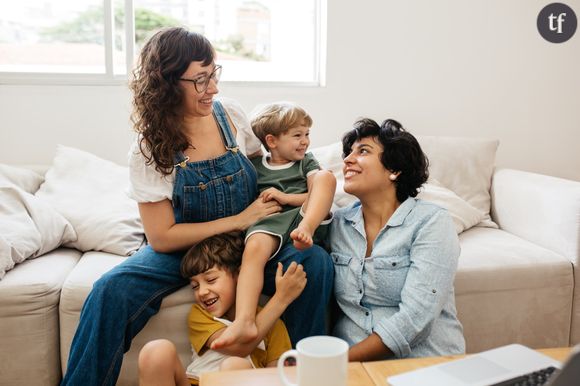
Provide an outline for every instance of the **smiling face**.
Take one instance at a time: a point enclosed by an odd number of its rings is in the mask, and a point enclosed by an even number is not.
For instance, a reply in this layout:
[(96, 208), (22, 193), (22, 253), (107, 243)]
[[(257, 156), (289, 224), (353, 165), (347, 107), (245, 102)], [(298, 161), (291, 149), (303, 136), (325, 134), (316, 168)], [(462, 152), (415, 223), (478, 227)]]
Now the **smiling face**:
[(277, 136), (269, 134), (267, 137), (268, 146), (270, 150), (272, 162), (281, 163), (286, 163), (294, 161), (298, 161), (304, 159), (305, 154), (310, 144), (310, 140), (309, 135), (310, 127), (302, 125), (291, 128), (286, 132)]
[[(193, 82), (181, 80), (180, 83), (183, 93), (183, 105), (186, 116), (197, 117), (203, 117), (211, 114), (213, 106), (213, 98), (219, 91), (217, 87), (217, 81), (213, 78), (211, 78), (206, 90), (201, 93), (198, 92)], [(202, 61), (192, 61), (181, 77), (183, 79), (187, 79), (201, 81), (211, 76), (215, 68), (215, 63), (204, 66)], [(198, 88), (201, 86), (198, 81)]]
[(366, 137), (358, 140), (353, 143), (350, 154), (344, 159), (343, 172), (345, 181), (344, 184), (344, 191), (348, 193), (356, 196), (360, 199), (370, 194), (380, 193), (389, 189), (394, 189), (393, 182), (389, 179), (390, 171), (385, 168), (381, 161), (381, 156), (383, 152), (383, 146), (379, 143), (375, 137)]
[(225, 317), (230, 320), (234, 320), (237, 275), (233, 275), (226, 270), (214, 266), (210, 269), (200, 274), (191, 277), (190, 282), (193, 289), (195, 298), (197, 303), (215, 317)]

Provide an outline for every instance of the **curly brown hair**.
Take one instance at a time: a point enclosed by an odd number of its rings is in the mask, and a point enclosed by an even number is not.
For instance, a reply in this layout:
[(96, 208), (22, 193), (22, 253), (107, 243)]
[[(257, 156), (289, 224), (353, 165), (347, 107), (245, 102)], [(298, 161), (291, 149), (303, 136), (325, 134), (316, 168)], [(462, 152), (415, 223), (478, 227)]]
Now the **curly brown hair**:
[(141, 51), (137, 64), (133, 72), (133, 78), (130, 82), (130, 88), (133, 93), (133, 111), (131, 117), (134, 126), (134, 130), (142, 135), (142, 139), (138, 146), (147, 160), (147, 164), (155, 163), (156, 170), (166, 176), (173, 172), (175, 152), (187, 149), (190, 144), (182, 129), (183, 119), (182, 107), (183, 93), (182, 89), (179, 85), (179, 80), (193, 61), (201, 61), (205, 67), (214, 61), (215, 52), (210, 42), (203, 35), (178, 27), (173, 27), (160, 30), (148, 40)]

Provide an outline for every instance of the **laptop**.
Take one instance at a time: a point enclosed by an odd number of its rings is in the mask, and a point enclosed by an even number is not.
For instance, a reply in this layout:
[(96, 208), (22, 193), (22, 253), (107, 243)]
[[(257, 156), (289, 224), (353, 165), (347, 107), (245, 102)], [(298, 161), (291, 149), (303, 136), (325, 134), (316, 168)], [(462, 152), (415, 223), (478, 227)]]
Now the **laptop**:
[(547, 383), (538, 383), (547, 386), (580, 386), (580, 345), (573, 349), (567, 362), (562, 366), (560, 362), (527, 347), (517, 344), (513, 344), (471, 355), (465, 358), (428, 367), (393, 376), (387, 377), (387, 382), (393, 386), (474, 386), (513, 385), (517, 382), (505, 382), (535, 372), (548, 368), (547, 372), (552, 373)]

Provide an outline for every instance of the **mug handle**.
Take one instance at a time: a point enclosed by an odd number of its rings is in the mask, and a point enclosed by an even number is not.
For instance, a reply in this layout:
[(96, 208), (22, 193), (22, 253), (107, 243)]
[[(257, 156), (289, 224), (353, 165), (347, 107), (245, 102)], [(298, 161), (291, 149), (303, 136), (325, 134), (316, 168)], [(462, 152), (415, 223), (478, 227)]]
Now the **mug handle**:
[(278, 360), (277, 366), (278, 372), (278, 374), (282, 382), (285, 386), (298, 386), (297, 384), (289, 382), (289, 381), (284, 371), (284, 363), (287, 358), (292, 357), (297, 359), (297, 351), (295, 350), (289, 350), (282, 354), (282, 355)]

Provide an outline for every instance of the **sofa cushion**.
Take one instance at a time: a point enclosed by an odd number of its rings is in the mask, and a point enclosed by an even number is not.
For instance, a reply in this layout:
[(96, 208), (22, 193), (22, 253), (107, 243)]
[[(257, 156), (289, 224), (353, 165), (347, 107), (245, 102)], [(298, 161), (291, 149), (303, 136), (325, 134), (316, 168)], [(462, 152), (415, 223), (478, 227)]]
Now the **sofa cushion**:
[[(123, 385), (138, 385), (137, 362), (139, 350), (150, 340), (162, 338), (171, 339), (176, 345), (181, 359), (184, 364), (189, 364), (191, 357), (191, 350), (187, 338), (188, 334), (187, 319), (191, 306), (195, 300), (193, 292), (189, 286), (187, 286), (168, 296), (162, 301), (160, 313), (152, 317), (141, 332), (133, 339), (130, 350), (125, 354), (118, 384)], [(78, 324), (81, 308), (93, 285), (102, 275), (123, 261), (125, 257), (108, 253), (95, 251), (85, 253), (80, 261), (68, 276), (63, 286), (60, 307), (60, 326), (61, 360), (63, 372), (65, 372), (71, 343)]]
[(83, 151), (59, 145), (52, 165), (45, 175), (45, 181), (35, 195), (48, 202), (72, 224), (78, 236), (77, 240), (65, 245), (84, 251), (95, 250), (104, 251), (121, 255), (128, 255), (137, 250), (144, 243), (144, 233), (136, 202), (128, 198), (125, 192), (129, 182), (128, 168), (120, 166)]
[(40, 258), (23, 262), (10, 271), (0, 283), (0, 375), (0, 385), (21, 386), (33, 384), (44, 385), (57, 385), (61, 377), (59, 349), (59, 320), (58, 307), (62, 284), (79, 259), (82, 253), (71, 249), (60, 248), (49, 253)]
[(563, 256), (499, 229), (475, 227), (460, 235), (461, 252), (458, 270), (455, 281), (455, 290), (458, 315), (464, 327), (468, 352), (475, 352), (510, 343), (523, 343), (534, 348), (567, 346), (569, 338), (572, 294), (574, 281), (571, 263)]

